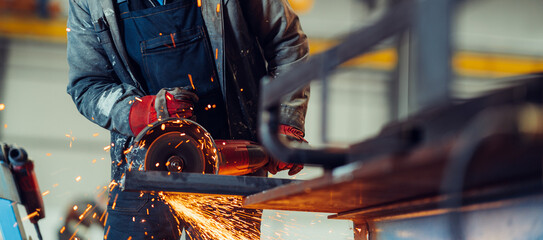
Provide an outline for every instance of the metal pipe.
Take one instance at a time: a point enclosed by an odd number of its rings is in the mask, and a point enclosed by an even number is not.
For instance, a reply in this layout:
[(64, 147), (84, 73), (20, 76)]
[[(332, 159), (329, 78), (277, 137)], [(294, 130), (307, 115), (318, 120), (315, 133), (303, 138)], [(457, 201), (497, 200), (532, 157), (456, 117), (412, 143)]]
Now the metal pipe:
[(347, 163), (347, 149), (329, 148), (318, 150), (294, 148), (283, 142), (278, 138), (279, 114), (279, 107), (281, 103), (281, 98), (287, 94), (303, 87), (322, 74), (332, 70), (348, 60), (367, 51), (383, 40), (409, 27), (411, 23), (414, 5), (413, 1), (402, 1), (386, 13), (381, 19), (371, 26), (360, 29), (351, 34), (341, 43), (329, 50), (314, 57), (274, 80), (264, 79), (268, 84), (263, 85), (260, 110), (261, 114), (259, 131), (262, 142), (273, 156), (288, 163), (297, 163), (321, 165), (328, 168), (332, 168)]

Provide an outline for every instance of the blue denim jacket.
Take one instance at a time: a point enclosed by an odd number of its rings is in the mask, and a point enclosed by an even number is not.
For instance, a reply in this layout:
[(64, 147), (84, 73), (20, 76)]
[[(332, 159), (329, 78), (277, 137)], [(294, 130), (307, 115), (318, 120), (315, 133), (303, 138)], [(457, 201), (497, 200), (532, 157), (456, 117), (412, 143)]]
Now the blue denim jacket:
[[(118, 14), (115, 10), (113, 0), (70, 0), (69, 16), (67, 25), (68, 37), (67, 56), (70, 69), (67, 91), (71, 96), (81, 114), (93, 122), (111, 131), (112, 145), (111, 153), (113, 162), (112, 167), (113, 179), (118, 181), (126, 165), (123, 150), (132, 145), (133, 135), (130, 129), (128, 118), (132, 99), (147, 95), (141, 88), (138, 81), (133, 74), (119, 29)], [(238, 92), (238, 101), (227, 103), (228, 107), (243, 109), (256, 123), (259, 95), (260, 79), (266, 75), (277, 76), (308, 56), (308, 40), (302, 30), (297, 16), (285, 0), (202, 0), (202, 11), (205, 23), (216, 58), (216, 66), (223, 93), (225, 93), (225, 63), (229, 64), (233, 77), (227, 78), (235, 81), (242, 91)], [(309, 86), (287, 97), (281, 109), (281, 123), (304, 130), (305, 117), (309, 95)], [(231, 132), (236, 132), (240, 129), (251, 127), (233, 122), (231, 126)]]

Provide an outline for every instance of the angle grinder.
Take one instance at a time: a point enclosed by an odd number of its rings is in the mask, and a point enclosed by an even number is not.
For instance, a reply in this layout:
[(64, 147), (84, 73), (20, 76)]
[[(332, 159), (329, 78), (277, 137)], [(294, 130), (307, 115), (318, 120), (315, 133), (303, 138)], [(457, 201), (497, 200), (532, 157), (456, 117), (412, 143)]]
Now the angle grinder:
[(270, 161), (270, 157), (262, 146), (250, 141), (242, 140), (213, 140), (212, 135), (196, 122), (187, 119), (169, 118), (154, 123), (145, 128), (136, 138), (134, 144), (126, 152), (127, 159), (130, 164), (129, 170), (136, 168), (141, 171), (191, 172), (195, 173), (229, 175), (245, 175), (256, 171), (264, 166)]

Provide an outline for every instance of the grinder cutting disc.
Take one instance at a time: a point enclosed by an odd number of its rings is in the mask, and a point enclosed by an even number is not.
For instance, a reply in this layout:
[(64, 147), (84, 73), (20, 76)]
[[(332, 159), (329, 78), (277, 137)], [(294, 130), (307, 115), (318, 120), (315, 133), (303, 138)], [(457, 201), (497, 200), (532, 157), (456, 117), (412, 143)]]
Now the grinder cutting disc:
[(150, 171), (189, 172), (208, 174), (217, 174), (219, 159), (217, 148), (210, 134), (201, 126), (195, 122), (185, 119), (169, 118), (164, 120), (156, 122), (150, 126), (146, 127), (135, 139), (135, 143), (127, 155), (127, 159), (132, 162), (131, 166), (141, 170)]

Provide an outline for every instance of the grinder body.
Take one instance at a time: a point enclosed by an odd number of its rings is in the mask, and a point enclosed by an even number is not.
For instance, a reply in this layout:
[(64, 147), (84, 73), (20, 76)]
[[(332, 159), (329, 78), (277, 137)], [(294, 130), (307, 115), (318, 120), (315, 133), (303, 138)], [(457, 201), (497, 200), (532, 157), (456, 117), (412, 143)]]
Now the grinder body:
[(219, 172), (220, 175), (244, 175), (252, 173), (265, 166), (269, 161), (270, 157), (262, 146), (256, 144), (256, 143), (244, 140), (214, 140), (219, 150), (220, 155)]

